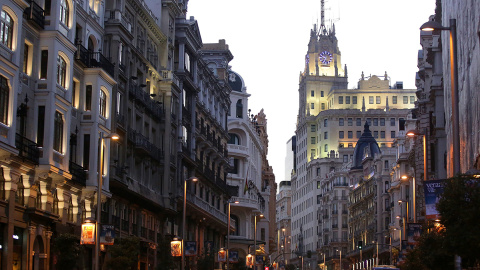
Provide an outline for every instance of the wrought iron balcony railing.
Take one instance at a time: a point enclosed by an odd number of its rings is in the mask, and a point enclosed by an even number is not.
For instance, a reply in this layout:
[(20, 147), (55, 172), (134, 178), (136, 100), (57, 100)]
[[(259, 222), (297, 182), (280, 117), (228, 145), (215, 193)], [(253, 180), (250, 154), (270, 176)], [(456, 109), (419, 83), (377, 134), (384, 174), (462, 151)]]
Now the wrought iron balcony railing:
[(39, 162), (40, 151), (39, 150), (36, 143), (17, 133), (16, 132), (16, 136), (15, 145), (16, 147), (19, 151), (19, 156), (32, 162), (36, 164), (40, 163)]
[(104, 56), (99, 52), (93, 52), (88, 50), (82, 45), (78, 43), (76, 46), (77, 46), (77, 50), (75, 53), (75, 59), (79, 60), (81, 62), (88, 68), (93, 68), (98, 67), (104, 69), (110, 76), (114, 77), (114, 64), (112, 63)]
[(24, 12), (24, 17), (28, 20), (33, 22), (42, 29), (44, 29), (45, 21), (45, 13), (41, 6), (36, 3), (36, 2), (32, 0), (33, 1), (29, 1), (30, 6), (25, 9)]
[(86, 186), (87, 173), (83, 167), (71, 161), (69, 163), (69, 170), (72, 175), (72, 181), (79, 184), (83, 186)]

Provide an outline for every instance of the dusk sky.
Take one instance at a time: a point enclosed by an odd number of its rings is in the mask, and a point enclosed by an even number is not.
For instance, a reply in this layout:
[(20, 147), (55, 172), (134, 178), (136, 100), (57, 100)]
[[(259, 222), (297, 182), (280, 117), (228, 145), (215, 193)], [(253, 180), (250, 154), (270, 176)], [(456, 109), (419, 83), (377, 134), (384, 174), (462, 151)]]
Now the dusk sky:
[[(224, 0), (190, 0), (187, 17), (194, 16), (198, 21), (203, 43), (214, 43), (224, 38), (235, 58), (229, 63), (243, 78), (250, 94), (249, 107), (255, 115), (263, 108), (268, 120), (269, 149), (268, 160), (274, 171), (277, 183), (284, 180), (284, 166), (287, 140), (295, 134), (296, 122), (298, 111), (298, 91), (299, 73), (303, 72), (310, 32), (314, 24), (320, 22), (320, 0), (282, 1), (265, 0), (261, 1), (246, 0), (242, 1)], [(398, 81), (403, 81), (405, 89), (415, 88), (415, 74), (417, 70), (417, 58), (420, 36), (419, 27), (434, 14), (435, 0), (405, 0), (401, 1), (385, 0), (325, 0), (325, 23), (328, 29), (334, 22), (339, 48), (342, 54), (342, 65), (348, 65), (349, 88), (355, 88), (362, 72), (367, 76), (388, 74), (391, 79), (391, 85)]]

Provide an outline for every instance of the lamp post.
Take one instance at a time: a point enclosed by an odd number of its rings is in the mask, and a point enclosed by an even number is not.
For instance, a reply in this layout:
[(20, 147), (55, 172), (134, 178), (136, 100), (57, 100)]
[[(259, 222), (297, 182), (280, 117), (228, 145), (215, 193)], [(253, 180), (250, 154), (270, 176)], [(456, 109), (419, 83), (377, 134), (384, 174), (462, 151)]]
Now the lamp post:
[[(257, 217), (263, 218), (261, 217), (265, 216), (262, 214), (258, 214), (257, 216), (257, 213), (254, 217), (254, 259), (256, 262), (256, 252), (257, 240), (256, 242), (257, 236)], [(256, 266), (255, 267), (256, 269)]]
[(227, 249), (226, 253), (227, 257), (227, 270), (229, 270), (229, 254), (230, 248), (229, 250), (230, 234), (230, 228), (231, 210), (231, 203), (239, 204), (238, 203), (240, 202), (237, 200), (229, 200), (228, 202), (227, 200), (228, 206), (228, 219), (227, 224), (228, 222), (227, 229)]
[(284, 241), (283, 255), (284, 261), (286, 261), (285, 254), (285, 250), (287, 249), (287, 245), (286, 245), (287, 243), (285, 234), (286, 230), (283, 226), (282, 230)]
[(399, 204), (406, 203), (406, 210), (407, 220), (409, 217), (409, 211), (408, 200), (398, 200), (398, 202)]
[[(415, 177), (411, 177), (412, 178), (412, 183), (413, 189), (412, 187), (413, 207), (413, 222), (416, 223), (416, 184)], [(404, 175), (400, 178), (407, 181), (410, 177), (410, 176)], [(408, 201), (407, 204), (407, 220), (409, 219), (408, 210)], [(426, 173), (426, 166), (426, 165), (424, 165), (424, 169)], [(425, 173), (424, 173), (425, 176), (427, 174)], [(426, 181), (426, 178), (423, 180)], [(424, 161), (425, 163), (425, 160)]]
[(105, 137), (103, 132), (100, 132), (98, 140), (98, 179), (97, 192), (96, 225), (96, 230), (95, 253), (95, 269), (98, 270), (100, 269), (99, 265), (100, 247), (100, 229), (99, 225), (101, 221), (101, 198), (103, 183), (104, 158), (103, 145), (105, 139), (117, 140), (120, 138), (118, 134), (114, 133), (111, 133), (106, 136)]
[[(398, 215), (395, 217), (398, 219), (402, 219), (403, 225), (403, 237), (406, 238), (406, 228), (405, 217), (402, 217)], [(400, 245), (400, 251), (402, 248), (401, 243)], [(400, 241), (402, 241), (402, 238), (401, 236)], [(401, 235), (402, 236), (402, 233)]]
[(339, 261), (340, 266), (340, 270), (342, 270), (342, 252), (340, 248), (340, 250), (336, 249), (338, 250), (335, 250), (340, 252), (340, 263)]
[(184, 252), (186, 233), (186, 201), (187, 181), (191, 181), (194, 182), (198, 181), (198, 178), (194, 177), (190, 177), (190, 178), (184, 180), (184, 193), (183, 210), (182, 229), (182, 268), (180, 269), (185, 270), (185, 252)]
[(450, 27), (444, 27), (439, 23), (434, 21), (430, 21), (423, 24), (419, 29), (423, 31), (446, 30), (450, 32), (449, 42), (450, 52), (450, 64), (451, 86), (452, 120), (452, 129), (453, 151), (452, 157), (453, 159), (453, 172), (450, 176), (460, 173), (460, 152), (459, 123), (458, 92), (458, 75), (457, 52), (457, 42), (456, 19), (450, 19)]

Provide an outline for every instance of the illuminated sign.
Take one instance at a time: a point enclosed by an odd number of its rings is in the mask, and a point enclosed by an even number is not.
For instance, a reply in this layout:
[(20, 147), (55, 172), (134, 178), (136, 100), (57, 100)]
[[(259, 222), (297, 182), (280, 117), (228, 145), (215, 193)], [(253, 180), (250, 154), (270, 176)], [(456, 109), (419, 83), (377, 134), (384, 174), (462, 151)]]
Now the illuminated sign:
[(81, 235), (81, 244), (95, 244), (95, 224), (93, 223), (84, 223), (82, 224)]

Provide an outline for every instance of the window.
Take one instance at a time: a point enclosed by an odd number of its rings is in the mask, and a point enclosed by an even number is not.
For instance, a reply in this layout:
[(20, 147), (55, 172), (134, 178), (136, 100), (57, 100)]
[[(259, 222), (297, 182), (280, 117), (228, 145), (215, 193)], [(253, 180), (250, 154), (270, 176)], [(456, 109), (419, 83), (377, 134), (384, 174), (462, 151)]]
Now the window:
[(403, 104), (408, 104), (408, 96), (403, 96)]
[(58, 84), (64, 88), (66, 88), (66, 73), (67, 67), (66, 62), (62, 56), (58, 55), (57, 58), (57, 84)]
[(314, 90), (311, 90), (311, 97), (312, 97), (316, 96), (313, 94), (315, 94)]
[(99, 105), (100, 115), (105, 118), (106, 118), (106, 112), (107, 96), (104, 90), (100, 90), (100, 96)]
[(67, 0), (60, 0), (60, 22), (67, 26), (68, 26), (69, 14), (69, 7), (67, 2), (65, 1)]
[[(317, 181), (317, 189), (321, 189), (321, 182), (319, 181)], [(317, 172), (317, 177), (319, 175)], [(318, 171), (318, 168), (317, 169)]]
[(38, 121), (37, 132), (37, 143), (38, 147), (43, 147), (44, 139), (45, 120), (45, 106), (39, 106), (38, 109), (38, 116), (37, 123)]
[(392, 139), (396, 137), (395, 131), (391, 131), (391, 137)]
[(324, 127), (327, 127), (328, 125), (328, 119), (324, 119)]
[(240, 139), (238, 135), (237, 134), (229, 133), (229, 138), (230, 136), (228, 143), (228, 144), (239, 145), (240, 145)]
[(378, 126), (378, 118), (374, 118), (373, 121), (373, 126)]
[(339, 138), (342, 139), (344, 138), (344, 131), (339, 131)]
[(343, 155), (343, 162), (346, 163), (348, 162), (348, 155)]
[(380, 126), (385, 126), (385, 118), (380, 118)]
[(53, 149), (57, 151), (58, 152), (62, 153), (63, 149), (63, 127), (64, 123), (63, 120), (63, 116), (60, 112), (56, 111), (55, 113), (54, 122), (54, 136)]
[(311, 137), (311, 144), (315, 144), (316, 142), (316, 138), (315, 137)]
[(311, 149), (311, 157), (314, 158), (316, 153), (315, 149)]
[(184, 65), (184, 69), (189, 72), (190, 72), (190, 57), (188, 53), (186, 52), (185, 51), (185, 56), (184, 63), (185, 61)]
[(22, 72), (26, 74), (30, 73), (29, 72), (29, 63), (28, 63), (30, 47), (29, 44), (25, 43), (24, 46), (23, 63), (23, 67)]
[(339, 118), (339, 126), (344, 126), (344, 118)]
[(374, 138), (377, 139), (378, 137), (378, 131), (374, 131)]
[(397, 104), (397, 96), (393, 96), (392, 98), (392, 102), (393, 104)]
[(350, 96), (346, 96), (345, 98), (345, 102), (346, 104), (350, 104)]
[(357, 104), (357, 96), (353, 96), (352, 99), (352, 104)]
[(390, 126), (395, 126), (395, 118), (391, 118), (390, 121)]
[(14, 22), (12, 18), (6, 11), (2, 10), (1, 12), (0, 35), (0, 42), (4, 45), (8, 47), (10, 49), (12, 49), (13, 29)]
[(343, 96), (339, 96), (338, 98), (338, 102), (339, 104), (343, 104)]
[(324, 110), (325, 110), (325, 103), (321, 103), (321, 109)]
[(380, 138), (385, 138), (385, 131), (381, 131), (380, 134)]
[(47, 78), (48, 62), (48, 50), (42, 50), (41, 53), (40, 74), (40, 79), (45, 79)]
[(360, 138), (361, 136), (361, 131), (356, 131), (356, 138)]
[(92, 85), (88, 85), (86, 86), (85, 99), (85, 110), (87, 111), (91, 111), (92, 95)]
[(324, 152), (328, 152), (328, 144), (325, 144), (324, 147)]
[(9, 101), (9, 89), (8, 82), (7, 78), (4, 77), (0, 75), (0, 122), (6, 125), (8, 125), (8, 117), (9, 105), (8, 107)]
[(353, 118), (348, 118), (348, 126), (353, 126)]
[(361, 118), (356, 118), (356, 126), (361, 126)]
[(374, 97), (373, 96), (369, 96), (369, 104), (374, 104)]
[(328, 139), (328, 132), (324, 132), (324, 139)]
[(324, 97), (324, 91), (321, 91), (321, 97)]
[(239, 160), (236, 158), (230, 158), (230, 165), (231, 169), (230, 173), (234, 174), (238, 174), (239, 172)]
[(316, 126), (315, 125), (311, 125), (311, 132), (316, 132)]
[(372, 124), (371, 118), (367, 118), (367, 122), (370, 127)]
[(380, 96), (376, 96), (376, 104), (381, 104), (381, 97)]
[(314, 103), (311, 103), (311, 109), (314, 109)]
[[(316, 176), (320, 176), (321, 172), (321, 168), (316, 168)], [(318, 182), (317, 183), (318, 185)]]
[(243, 118), (243, 107), (242, 100), (238, 100), (236, 104), (236, 118)]
[(415, 102), (415, 96), (410, 96), (410, 104), (414, 104)]
[(348, 137), (349, 139), (353, 138), (353, 131), (348, 131)]

